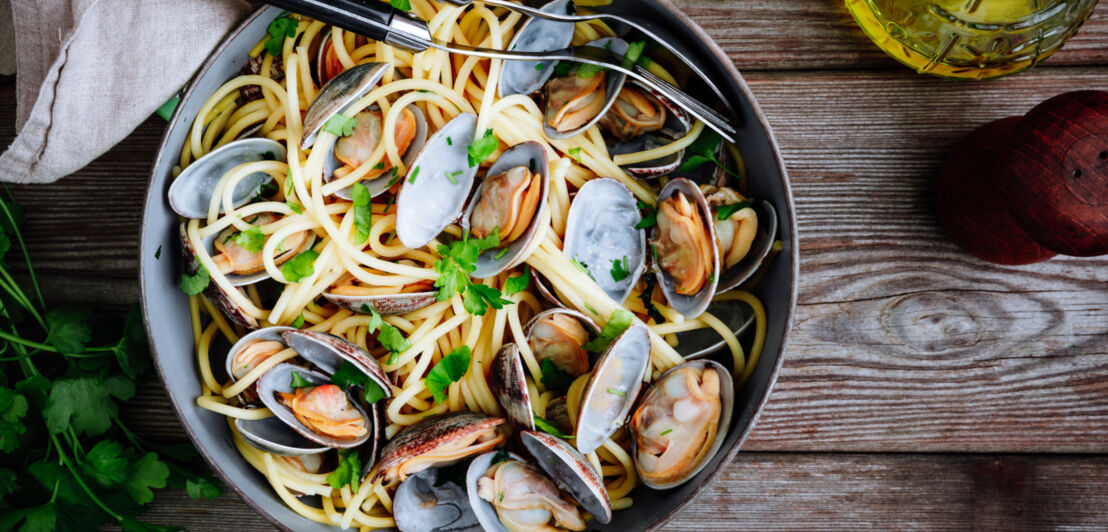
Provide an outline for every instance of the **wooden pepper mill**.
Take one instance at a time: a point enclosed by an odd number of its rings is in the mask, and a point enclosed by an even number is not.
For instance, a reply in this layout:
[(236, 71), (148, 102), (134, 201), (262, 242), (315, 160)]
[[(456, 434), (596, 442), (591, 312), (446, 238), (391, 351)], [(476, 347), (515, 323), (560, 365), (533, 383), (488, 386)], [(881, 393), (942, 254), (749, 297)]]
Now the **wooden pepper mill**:
[(1059, 95), (1036, 106), (1023, 117), (1010, 117), (987, 124), (972, 132), (955, 146), (940, 167), (936, 195), (939, 218), (954, 242), (971, 254), (983, 260), (1008, 265), (1027, 264), (1049, 259), (1057, 253), (1076, 256), (1108, 255), (1108, 91), (1079, 91)]

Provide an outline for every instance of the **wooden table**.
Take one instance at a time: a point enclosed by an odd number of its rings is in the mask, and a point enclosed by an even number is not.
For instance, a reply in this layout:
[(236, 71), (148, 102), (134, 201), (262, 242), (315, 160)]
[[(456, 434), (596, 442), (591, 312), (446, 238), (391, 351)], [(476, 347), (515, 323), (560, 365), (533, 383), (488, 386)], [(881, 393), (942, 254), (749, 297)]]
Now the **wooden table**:
[[(954, 82), (919, 76), (883, 55), (863, 36), (837, 0), (683, 0), (678, 2), (725, 48), (745, 76), (775, 130), (791, 177), (798, 211), (802, 263), (796, 324), (778, 384), (757, 426), (734, 465), (668, 526), (669, 530), (861, 528), (985, 529), (1104, 528), (1108, 522), (1108, 371), (1108, 260), (1063, 258), (1028, 267), (998, 267), (972, 259), (946, 240), (935, 219), (931, 188), (936, 165), (951, 142), (983, 122), (1024, 112), (1044, 98), (1075, 89), (1108, 89), (1108, 5), (1101, 5), (1080, 35), (1052, 59), (1028, 73), (995, 82)], [(141, 207), (147, 178), (164, 122), (153, 117), (111, 153), (56, 185), (13, 189), (29, 213), (28, 241), (50, 302), (83, 303), (102, 309), (124, 309), (138, 301), (137, 262)], [(230, 493), (215, 501), (192, 501), (181, 492), (163, 492), (146, 516), (152, 521), (204, 530), (268, 530), (272, 529)], [(152, 438), (185, 437), (158, 382), (149, 382), (127, 412), (133, 425)], [(13, 81), (0, 85), (0, 138), (13, 137)]]

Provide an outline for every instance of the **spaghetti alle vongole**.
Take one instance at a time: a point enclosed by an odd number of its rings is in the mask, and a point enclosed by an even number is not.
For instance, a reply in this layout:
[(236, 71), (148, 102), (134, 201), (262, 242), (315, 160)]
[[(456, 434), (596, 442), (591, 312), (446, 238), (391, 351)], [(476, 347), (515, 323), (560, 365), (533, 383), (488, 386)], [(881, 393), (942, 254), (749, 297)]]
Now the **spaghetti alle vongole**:
[[(756, 367), (766, 332), (766, 315), (757, 297), (736, 288), (770, 250), (755, 203), (743, 196), (740, 155), (657, 94), (604, 70), (566, 63), (520, 65), (430, 50), (412, 54), (297, 15), (282, 15), (252, 51), (241, 74), (218, 88), (201, 109), (181, 153), (173, 194), (193, 194), (206, 211), (182, 220), (181, 238), (188, 265), (184, 278), (202, 384), (196, 405), (226, 415), (236, 448), (292, 510), (308, 519), (345, 528), (414, 530), (435, 525), (417, 503), (420, 489), (443, 484), (441, 497), (479, 496), (458, 503), (470, 511), (454, 524), (528, 530), (540, 525), (577, 531), (631, 505), (638, 484), (665, 489), (688, 481), (708, 463), (728, 432), (734, 393)], [(532, 32), (555, 31), (477, 1), (466, 7), (411, 0), (412, 9), (440, 40), (503, 49)], [(621, 42), (605, 24), (594, 21), (555, 29), (574, 43), (610, 46), (670, 82), (675, 77), (649, 58), (649, 43)], [(686, 356), (718, 351), (731, 354), (726, 365)], [(243, 139), (269, 139), (274, 149), (247, 149)], [(191, 186), (213, 169), (209, 187)]]

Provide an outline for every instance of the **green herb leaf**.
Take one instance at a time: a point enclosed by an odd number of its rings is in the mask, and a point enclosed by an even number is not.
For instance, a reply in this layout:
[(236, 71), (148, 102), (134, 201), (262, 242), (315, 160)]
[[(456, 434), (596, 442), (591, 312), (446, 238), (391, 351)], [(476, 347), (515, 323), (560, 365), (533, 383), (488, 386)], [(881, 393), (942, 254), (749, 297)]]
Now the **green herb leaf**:
[(257, 253), (261, 252), (266, 241), (266, 235), (257, 227), (252, 227), (237, 234), (234, 238), (235, 243), (251, 253)]
[(303, 378), (298, 371), (292, 371), (290, 387), (294, 389), (316, 386), (313, 383)]
[(354, 224), (356, 231), (355, 241), (358, 245), (368, 240), (372, 226), (372, 196), (367, 187), (361, 183), (355, 183), (352, 187), (352, 198), (354, 213)]
[(319, 253), (313, 250), (310, 250), (299, 253), (297, 256), (283, 264), (281, 270), (286, 281), (290, 283), (296, 283), (314, 274), (314, 261), (318, 258)]
[(190, 498), (195, 499), (214, 499), (218, 497), (222, 494), (222, 488), (208, 479), (203, 477), (187, 478), (186, 485), (186, 490)]
[(595, 281), (595, 279), (590, 271), (589, 272), (588, 264), (583, 262), (579, 261), (575, 255), (571, 262), (576, 269), (587, 275)]
[(617, 309), (612, 314), (603, 329), (600, 335), (582, 346), (586, 351), (594, 353), (600, 353), (606, 350), (612, 341), (629, 328), (633, 321), (634, 315), (628, 311), (621, 309)]
[(679, 167), (679, 172), (688, 172), (700, 167), (707, 163), (713, 162), (715, 158), (711, 158), (699, 155), (692, 155)]
[(385, 398), (386, 394), (382, 387), (374, 381), (370, 380), (366, 382), (363, 388), (363, 394), (366, 404), (373, 404)]
[(568, 150), (568, 154), (579, 164), (583, 164), (581, 154), (582, 150), (579, 146)]
[(278, 57), (282, 55), (284, 42), (286, 37), (295, 37), (299, 23), (295, 19), (288, 17), (281, 17), (272, 21), (268, 28), (269, 37), (265, 45), (266, 50), (274, 57)]
[(467, 147), (468, 157), (468, 162), (470, 167), (475, 167), (482, 163), (497, 150), (499, 146), (499, 142), (495, 136), (492, 129), (487, 129), (484, 135), (475, 141)]
[(735, 213), (747, 208), (752, 208), (751, 204), (747, 202), (738, 202), (740, 203), (719, 206), (717, 210), (717, 220), (724, 221), (731, 217)]
[(489, 306), (495, 309), (501, 309), (506, 305), (513, 304), (510, 300), (503, 299), (501, 292), (495, 288), (479, 283), (471, 283), (465, 291), (463, 305), (467, 312), (473, 315), (483, 316)]
[(556, 366), (550, 358), (544, 358), (541, 363), (541, 369), (542, 375), (541, 380), (544, 386), (549, 390), (555, 390), (562, 391), (567, 390), (574, 380), (574, 377), (567, 372)]
[(165, 120), (169, 122), (180, 101), (180, 95), (175, 95), (163, 104), (156, 110), (156, 114)]
[(47, 326), (47, 335), (46, 342), (58, 348), (60, 352), (70, 354), (78, 354), (83, 352), (91, 337), (92, 328), (88, 321), (93, 317), (90, 310), (69, 306), (53, 309), (45, 315)]
[(390, 0), (389, 2), (391, 6), (395, 8), (406, 12), (410, 12), (412, 8), (409, 0)]
[(94, 436), (102, 434), (111, 426), (111, 420), (118, 412), (118, 408), (112, 397), (126, 400), (134, 395), (134, 384), (129, 380), (122, 377), (111, 377), (102, 381), (89, 375), (56, 380), (50, 390), (42, 415), (51, 434), (59, 434), (71, 426), (76, 432)]
[(303, 327), (305, 323), (305, 318), (302, 312), (297, 318), (297, 319), (292, 322), (291, 327), (296, 328), (294, 329), (299, 329)]
[[(405, 351), (411, 347), (410, 341), (405, 338), (400, 330), (391, 324), (386, 323), (382, 323), (380, 329), (377, 339), (379, 343), (394, 355), (398, 354)], [(394, 361), (389, 363), (395, 363)]]
[(194, 275), (183, 274), (179, 286), (180, 289), (184, 294), (192, 296), (202, 293), (210, 284), (210, 277), (207, 271), (202, 264)]
[(623, 68), (628, 69), (632, 68), (637, 63), (638, 63), (646, 45), (646, 41), (636, 41), (630, 43), (627, 52), (624, 56), (622, 64)]
[(501, 448), (497, 450), (492, 459), (490, 465), (494, 465), (498, 463), (506, 461), (510, 459), (510, 456), (508, 452), (505, 448)]
[(499, 260), (506, 256), (509, 251), (509, 247), (504, 247), (499, 250), (494, 256), (494, 260)]
[(587, 63), (581, 63), (576, 70), (576, 75), (583, 79), (590, 79), (599, 73), (607, 69), (604, 67)]
[(5, 388), (0, 388), (0, 451), (7, 453), (14, 451), (19, 444), (18, 437), (26, 431), (23, 419), (29, 410), (29, 402), (25, 396)]
[(524, 270), (521, 275), (515, 276), (507, 279), (505, 283), (505, 295), (509, 297), (525, 290), (529, 287), (531, 279), (531, 274), (529, 266), (525, 266)]
[(572, 437), (561, 432), (557, 426), (538, 416), (533, 416), (536, 427), (543, 431), (558, 438), (567, 439)]
[[(47, 503), (42, 505), (26, 508), (10, 510), (0, 513), (0, 527), (7, 530), (22, 532), (53, 532), (56, 528), (57, 512), (55, 503)], [(17, 530), (16, 524), (23, 523)]]
[(412, 171), (409, 178), (408, 183), (410, 184), (414, 184), (420, 172), (421, 167), (416, 166)]
[(613, 260), (610, 272), (612, 278), (615, 282), (619, 282), (631, 275), (629, 268), (629, 263), (628, 258), (626, 255), (622, 258), (622, 262), (619, 260)]
[(296, 214), (303, 214), (305, 208), (298, 203), (289, 201), (285, 204)]
[(322, 129), (325, 132), (330, 133), (338, 137), (345, 137), (352, 134), (357, 125), (357, 119), (340, 114), (336, 114), (325, 123)]
[(572, 71), (574, 67), (574, 63), (570, 61), (560, 61), (555, 65), (554, 74), (555, 77), (564, 77), (569, 75)]
[(328, 484), (334, 489), (340, 489), (348, 484), (354, 493), (357, 493), (360, 485), (360, 480), (362, 473), (362, 465), (356, 449), (341, 449), (338, 454), (339, 456), (339, 463), (337, 468), (326, 477)]
[(350, 362), (344, 360), (339, 367), (331, 377), (331, 383), (346, 390), (354, 386), (362, 386), (370, 378), (356, 366)]
[(109, 488), (120, 484), (128, 478), (128, 461), (121, 456), (124, 448), (122, 444), (109, 440), (102, 440), (89, 450), (81, 464), (82, 469), (86, 474), (94, 479), (101, 485)]
[(426, 386), (431, 392), (437, 405), (446, 399), (446, 391), (452, 383), (461, 380), (469, 369), (471, 358), (471, 349), (464, 345), (455, 349), (449, 354), (442, 358), (430, 371), (424, 381)]
[(672, 429), (667, 429), (659, 434), (659, 436), (664, 436), (672, 432), (674, 430)]
[(153, 493), (150, 488), (164, 488), (169, 477), (169, 467), (164, 463), (159, 461), (156, 453), (150, 452), (131, 465), (129, 477), (125, 485), (127, 492), (135, 502), (141, 505), (149, 503), (153, 500)]
[(457, 175), (461, 175), (464, 171), (457, 171), (455, 172), (447, 173), (446, 176), (447, 178), (452, 184), (457, 185), (458, 183), (456, 177)]
[(645, 229), (653, 227), (657, 224), (657, 214), (656, 207), (648, 204), (641, 201), (637, 201), (638, 209), (645, 211), (639, 223), (635, 225), (635, 229)]
[(606, 391), (608, 394), (615, 395), (622, 397), (626, 397), (626, 392), (613, 388), (607, 388)]

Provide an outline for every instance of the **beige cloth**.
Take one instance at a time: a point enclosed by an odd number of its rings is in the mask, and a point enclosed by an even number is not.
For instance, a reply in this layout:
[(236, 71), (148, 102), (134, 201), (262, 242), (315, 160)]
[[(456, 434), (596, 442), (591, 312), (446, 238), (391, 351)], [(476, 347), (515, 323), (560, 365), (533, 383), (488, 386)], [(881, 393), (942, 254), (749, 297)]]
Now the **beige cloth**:
[[(186, 84), (214, 47), (253, 7), (245, 0), (0, 0), (0, 10), (10, 11), (12, 18), (7, 28), (14, 31), (17, 100), (16, 139), (0, 157), (0, 181), (28, 183), (49, 183), (80, 169), (119, 142)], [(0, 33), (0, 54), (10, 46), (11, 36)], [(6, 14), (0, 17), (0, 32), (4, 32)], [(6, 62), (0, 57), (0, 69)]]

